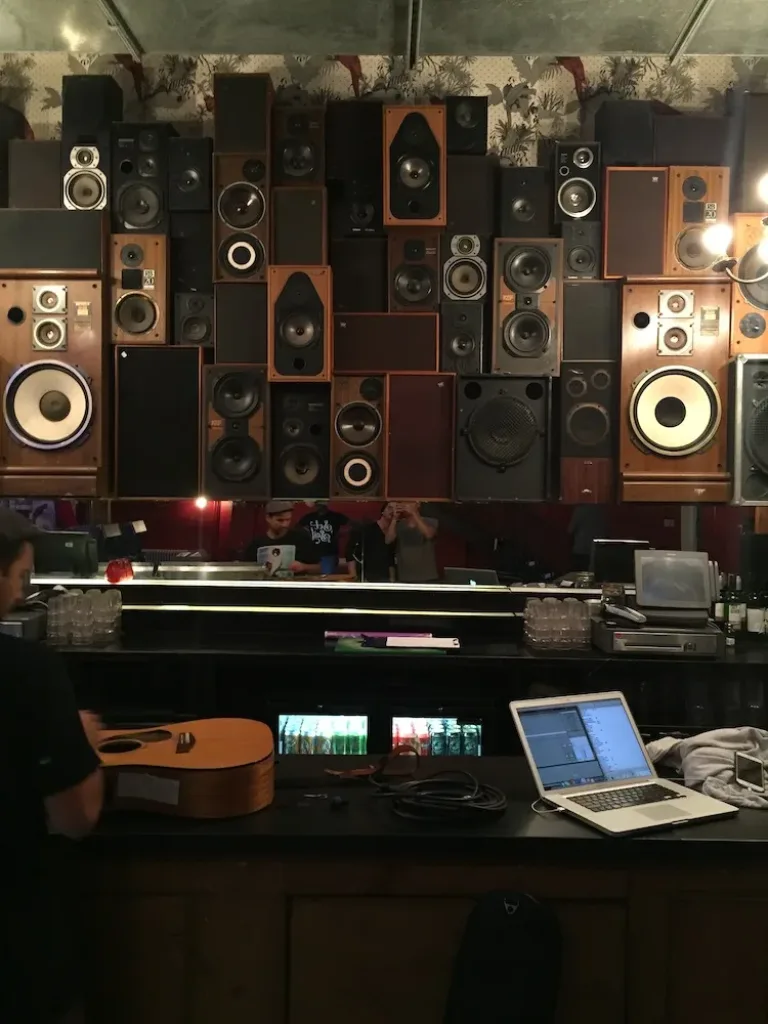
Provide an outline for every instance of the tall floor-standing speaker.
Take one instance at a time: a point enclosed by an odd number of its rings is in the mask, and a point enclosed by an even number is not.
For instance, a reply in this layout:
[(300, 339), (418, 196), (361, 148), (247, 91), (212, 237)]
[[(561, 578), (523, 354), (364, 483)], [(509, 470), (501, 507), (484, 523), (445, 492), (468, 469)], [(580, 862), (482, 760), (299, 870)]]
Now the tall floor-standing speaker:
[(127, 123), (112, 124), (110, 200), (113, 232), (123, 234), (134, 232), (142, 234), (155, 233), (167, 233), (169, 229), (169, 181), (168, 148), (172, 127), (163, 123)]
[(614, 498), (615, 453), (617, 446), (617, 404), (619, 389), (619, 362), (601, 361), (563, 362), (561, 376), (560, 417), (560, 466), (561, 500), (570, 504), (609, 504)]
[(113, 123), (123, 121), (123, 93), (116, 79), (109, 75), (65, 75), (62, 81), (61, 144), (59, 152), (61, 162), (62, 200), (54, 205), (73, 210), (99, 210), (107, 207), (110, 195), (112, 159), (110, 132)]
[(115, 434), (116, 496), (143, 498), (194, 498), (200, 494), (200, 388), (202, 353), (201, 347), (163, 346), (116, 346), (115, 351)]
[(247, 365), (215, 365), (203, 367), (203, 436), (202, 491), (207, 497), (221, 499), (265, 498), (269, 496), (268, 448), (267, 441), (268, 413), (268, 388), (265, 369)]
[(546, 501), (552, 496), (551, 452), (552, 448), (551, 416), (552, 377), (476, 377), (457, 381), (455, 488), (455, 498), (460, 501)]
[(733, 502), (738, 505), (755, 506), (768, 506), (768, 355), (740, 355), (730, 363), (730, 405), (732, 416), (732, 425), (730, 433), (730, 461), (734, 479)]
[(451, 500), (453, 496), (453, 481), (455, 376), (451, 374), (390, 374), (389, 380), (387, 466), (386, 494), (390, 499), (436, 501)]
[(293, 382), (274, 383), (270, 386), (271, 406), (271, 439), (272, 497), (282, 499), (316, 499), (330, 497), (330, 441), (331, 389), (328, 383), (305, 383)]

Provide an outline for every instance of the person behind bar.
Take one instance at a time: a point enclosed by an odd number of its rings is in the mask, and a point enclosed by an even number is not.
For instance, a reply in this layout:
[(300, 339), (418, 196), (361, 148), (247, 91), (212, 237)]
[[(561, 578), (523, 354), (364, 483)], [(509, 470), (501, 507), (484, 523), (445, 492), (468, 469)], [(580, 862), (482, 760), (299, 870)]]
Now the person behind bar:
[[(82, 915), (69, 873), (73, 866), (71, 840), (87, 836), (98, 820), (103, 800), (103, 782), (97, 750), (99, 722), (91, 713), (78, 712), (73, 689), (59, 661), (44, 647), (0, 633), (0, 688), (3, 740), (0, 746), (0, 801), (3, 809), (2, 844), (6, 875), (1, 908), (3, 981), (0, 985), (0, 1020), (5, 1024), (47, 1024), (77, 1020), (77, 937), (72, 924)], [(13, 510), (0, 509), (0, 619), (22, 599), (32, 570), (35, 527)]]
[(361, 522), (353, 525), (348, 536), (346, 552), (347, 566), (350, 577), (366, 582), (378, 583), (394, 581), (395, 572), (394, 546), (386, 541), (386, 534), (395, 516), (395, 506), (391, 504), (384, 504), (376, 521)]
[(299, 573), (319, 573), (320, 565), (309, 534), (303, 529), (291, 527), (294, 505), (291, 501), (271, 501), (266, 505), (265, 512), (266, 531), (254, 537), (245, 550), (243, 557), (245, 561), (258, 562), (258, 549), (266, 547), (272, 548), (276, 545), (295, 546), (295, 559), (291, 566), (292, 571)]

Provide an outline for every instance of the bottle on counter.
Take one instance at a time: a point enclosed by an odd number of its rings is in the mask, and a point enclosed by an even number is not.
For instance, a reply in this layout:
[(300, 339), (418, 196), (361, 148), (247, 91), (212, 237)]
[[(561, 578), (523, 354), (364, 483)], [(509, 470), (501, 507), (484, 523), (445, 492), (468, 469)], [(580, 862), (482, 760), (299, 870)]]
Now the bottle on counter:
[(746, 595), (742, 583), (742, 577), (736, 576), (735, 590), (736, 600), (738, 604), (740, 621), (741, 621), (741, 635), (745, 637), (747, 628), (747, 602)]
[(713, 605), (713, 618), (717, 626), (722, 629), (725, 622), (725, 613), (724, 594), (726, 586), (726, 576), (722, 572), (719, 577), (719, 583), (718, 592)]
[(741, 630), (741, 622), (739, 602), (735, 587), (735, 578), (729, 574), (723, 594), (725, 643), (727, 648), (734, 648)]
[(746, 620), (747, 626), (747, 634), (749, 639), (755, 641), (759, 641), (763, 639), (765, 628), (765, 603), (763, 594), (756, 588), (749, 593), (747, 600)]

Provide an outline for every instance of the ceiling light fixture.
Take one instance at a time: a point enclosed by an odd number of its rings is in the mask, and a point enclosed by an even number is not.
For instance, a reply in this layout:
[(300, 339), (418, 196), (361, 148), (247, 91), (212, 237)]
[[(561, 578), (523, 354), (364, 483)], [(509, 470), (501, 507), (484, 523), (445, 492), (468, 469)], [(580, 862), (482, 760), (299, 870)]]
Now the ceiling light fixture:
[[(754, 277), (746, 278), (739, 277), (734, 271), (740, 261), (735, 257), (728, 255), (728, 249), (731, 243), (733, 234), (731, 229), (728, 225), (720, 224), (713, 225), (705, 231), (702, 240), (706, 248), (718, 258), (714, 263), (712, 269), (717, 273), (725, 273), (729, 279), (738, 284), (747, 286), (761, 283), (768, 280), (768, 216), (762, 219), (763, 229), (763, 237), (757, 248), (757, 254), (764, 266), (760, 274)], [(766, 193), (768, 196), (768, 174), (760, 181), (759, 190), (765, 182)]]

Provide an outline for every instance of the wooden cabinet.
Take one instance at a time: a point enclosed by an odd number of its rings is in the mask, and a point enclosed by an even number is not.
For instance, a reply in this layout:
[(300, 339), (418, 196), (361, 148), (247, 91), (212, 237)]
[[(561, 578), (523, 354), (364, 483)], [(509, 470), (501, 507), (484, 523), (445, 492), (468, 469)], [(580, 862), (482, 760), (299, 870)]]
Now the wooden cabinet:
[(615, 465), (614, 460), (607, 458), (584, 459), (583, 458), (561, 458), (561, 500), (567, 504), (607, 504), (613, 502), (615, 490), (614, 479)]

